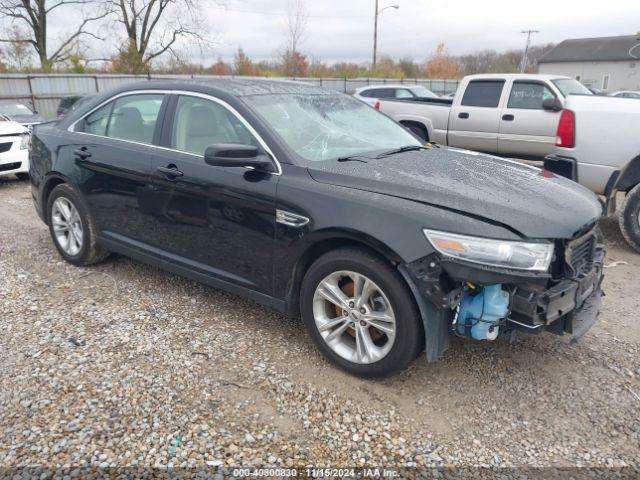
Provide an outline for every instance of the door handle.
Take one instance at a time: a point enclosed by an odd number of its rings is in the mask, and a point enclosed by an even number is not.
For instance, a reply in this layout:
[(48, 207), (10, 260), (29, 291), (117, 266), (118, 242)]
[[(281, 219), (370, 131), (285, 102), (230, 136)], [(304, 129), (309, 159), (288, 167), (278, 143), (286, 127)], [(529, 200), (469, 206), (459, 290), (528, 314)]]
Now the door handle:
[(166, 167), (158, 166), (156, 170), (166, 175), (167, 177), (172, 178), (182, 177), (184, 175), (182, 171), (181, 171), (174, 165), (170, 165)]
[(515, 119), (514, 115), (510, 114), (506, 114), (502, 116), (502, 120), (507, 121), (513, 121)]
[(86, 160), (86, 159), (91, 157), (93, 155), (88, 151), (87, 147), (81, 147), (81, 148), (74, 150), (74, 155), (80, 159), (81, 160)]
[(460, 112), (458, 115), (459, 118), (462, 119), (468, 119), (469, 117), (469, 113), (465, 112)]

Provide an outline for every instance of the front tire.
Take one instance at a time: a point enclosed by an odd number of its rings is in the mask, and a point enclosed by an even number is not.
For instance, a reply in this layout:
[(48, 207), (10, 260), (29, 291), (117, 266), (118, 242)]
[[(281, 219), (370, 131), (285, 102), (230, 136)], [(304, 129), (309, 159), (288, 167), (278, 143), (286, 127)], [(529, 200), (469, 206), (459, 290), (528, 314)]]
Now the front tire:
[(300, 298), (302, 318), (311, 338), (322, 353), (335, 364), (354, 375), (370, 378), (389, 376), (406, 368), (422, 350), (424, 337), (421, 319), (414, 300), (399, 274), (386, 262), (365, 250), (354, 248), (342, 248), (325, 254), (314, 262), (305, 275), (301, 288)]
[(29, 179), (29, 174), (25, 172), (21, 172), (16, 174), (17, 179), (21, 181), (25, 181)]
[(631, 247), (640, 253), (640, 184), (629, 191), (626, 196), (619, 213), (619, 223), (623, 235)]
[(98, 245), (96, 239), (96, 229), (85, 201), (73, 188), (65, 184), (60, 184), (53, 189), (48, 199), (47, 206), (47, 215), (50, 232), (53, 242), (61, 256), (68, 262), (77, 266), (85, 266), (97, 263), (105, 259), (110, 254)]

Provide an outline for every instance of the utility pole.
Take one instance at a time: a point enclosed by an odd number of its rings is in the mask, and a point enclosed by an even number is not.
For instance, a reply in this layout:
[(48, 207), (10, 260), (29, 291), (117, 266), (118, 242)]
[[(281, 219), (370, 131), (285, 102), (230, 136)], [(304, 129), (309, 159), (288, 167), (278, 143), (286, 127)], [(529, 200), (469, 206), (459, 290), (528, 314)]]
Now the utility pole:
[(378, 17), (379, 13), (378, 8), (379, 4), (378, 0), (375, 0), (375, 6), (374, 29), (374, 34), (373, 55), (372, 68), (372, 72), (375, 71), (377, 59), (377, 41), (378, 21)]
[(530, 45), (531, 39), (531, 35), (540, 32), (536, 30), (524, 30), (520, 32), (527, 35), (526, 44), (523, 57), (521, 64), (521, 66), (520, 73), (524, 73), (528, 61), (527, 56)]
[(373, 48), (373, 52), (372, 71), (375, 70), (376, 65), (377, 61), (377, 47), (378, 25), (378, 18), (381, 13), (385, 10), (391, 8), (398, 10), (401, 7), (398, 5), (390, 5), (379, 10), (379, 0), (375, 0), (374, 30)]

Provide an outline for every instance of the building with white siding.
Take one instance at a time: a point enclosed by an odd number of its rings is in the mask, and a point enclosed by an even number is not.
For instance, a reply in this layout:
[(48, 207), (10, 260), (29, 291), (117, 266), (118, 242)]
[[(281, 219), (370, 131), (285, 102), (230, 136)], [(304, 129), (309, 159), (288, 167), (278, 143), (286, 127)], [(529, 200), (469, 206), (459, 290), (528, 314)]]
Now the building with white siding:
[(635, 35), (565, 40), (539, 59), (539, 73), (563, 75), (575, 78), (585, 85), (595, 87), (611, 93), (620, 90), (640, 90), (640, 33)]

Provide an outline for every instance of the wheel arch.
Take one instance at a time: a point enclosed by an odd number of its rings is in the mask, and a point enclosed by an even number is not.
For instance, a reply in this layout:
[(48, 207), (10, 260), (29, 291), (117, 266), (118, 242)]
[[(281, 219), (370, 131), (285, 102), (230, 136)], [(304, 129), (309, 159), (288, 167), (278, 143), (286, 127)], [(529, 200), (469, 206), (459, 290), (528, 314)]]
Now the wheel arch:
[(424, 133), (426, 137), (425, 141), (429, 142), (431, 137), (430, 138), (429, 132), (425, 125), (419, 122), (410, 120), (402, 120), (404, 121), (400, 121), (400, 124), (408, 128), (413, 127), (411, 126), (421, 129)]
[(640, 183), (640, 155), (638, 155), (629, 162), (620, 173), (615, 184), (614, 190), (621, 191), (628, 193), (631, 189)]
[(67, 178), (60, 174), (54, 173), (55, 174), (50, 174), (42, 184), (41, 190), (40, 201), (40, 207), (43, 214), (43, 218), (44, 222), (48, 225), (49, 221), (47, 213), (47, 206), (49, 197), (54, 188), (60, 184), (69, 183)]
[(306, 273), (313, 262), (325, 254), (338, 248), (351, 247), (360, 248), (369, 252), (388, 262), (395, 267), (402, 262), (401, 257), (392, 249), (378, 240), (366, 234), (345, 230), (339, 231), (329, 230), (331, 231), (317, 232), (314, 239), (307, 243), (294, 265), (291, 277), (287, 287), (286, 302), (286, 313), (291, 316), (298, 316), (300, 312), (299, 298), (302, 281)]
[(430, 119), (421, 116), (413, 115), (398, 115), (393, 117), (395, 121), (399, 123), (404, 126), (406, 126), (409, 124), (413, 124), (419, 126), (425, 130), (430, 140), (434, 140), (434, 128), (433, 123)]

